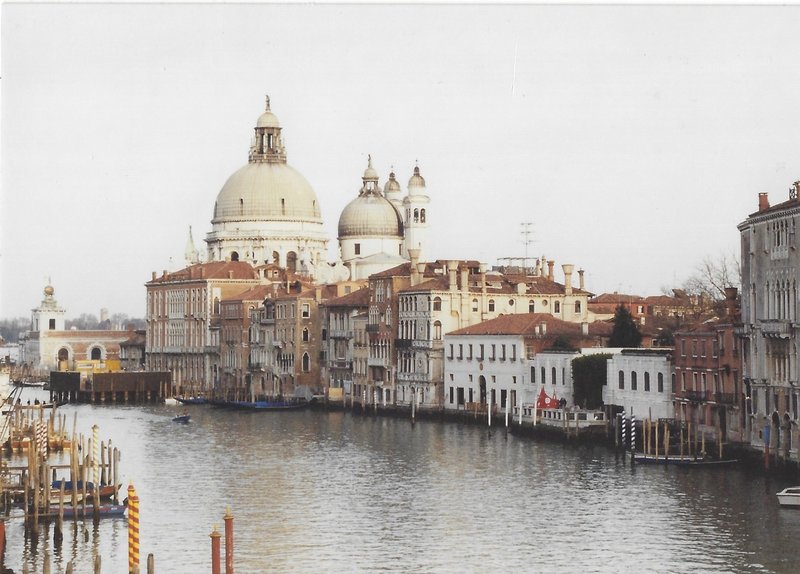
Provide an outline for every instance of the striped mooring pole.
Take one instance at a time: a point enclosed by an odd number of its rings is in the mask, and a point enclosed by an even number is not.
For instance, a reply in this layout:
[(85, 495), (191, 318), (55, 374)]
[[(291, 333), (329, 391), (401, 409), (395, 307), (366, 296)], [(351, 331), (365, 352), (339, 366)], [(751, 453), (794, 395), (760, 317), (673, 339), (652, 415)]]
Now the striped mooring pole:
[(130, 483), (128, 489), (128, 544), (129, 566), (129, 573), (132, 573), (139, 564), (139, 499), (132, 483)]
[(622, 446), (623, 460), (624, 458), (624, 454), (627, 448), (627, 418), (625, 413), (622, 414), (621, 435)]
[(633, 463), (635, 458), (636, 442), (636, 419), (635, 415), (631, 412), (631, 429), (630, 433), (631, 437), (631, 462)]

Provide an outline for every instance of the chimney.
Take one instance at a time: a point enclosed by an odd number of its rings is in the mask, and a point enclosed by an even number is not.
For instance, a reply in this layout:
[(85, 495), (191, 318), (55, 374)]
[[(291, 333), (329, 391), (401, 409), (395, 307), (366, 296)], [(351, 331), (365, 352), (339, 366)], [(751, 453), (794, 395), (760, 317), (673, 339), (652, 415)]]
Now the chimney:
[(555, 262), (554, 260), (549, 260), (547, 261), (548, 269), (548, 280), (553, 281), (554, 279), (554, 275), (553, 271)]
[(768, 193), (759, 193), (758, 200), (759, 198), (759, 211), (763, 211), (769, 209), (770, 206), (768, 197)]
[(735, 287), (727, 287), (724, 289), (725, 295), (726, 314), (730, 318), (734, 318), (737, 314), (736, 305), (736, 301), (738, 293), (738, 289)]
[(469, 289), (469, 268), (465, 267), (461, 271), (461, 283), (460, 287), (462, 292), (467, 293)]
[(419, 285), (420, 279), (417, 265), (420, 252), (420, 249), (408, 249), (408, 252), (410, 260), (410, 274), (411, 286)]
[(162, 277), (166, 278), (167, 276), (167, 270), (165, 269), (163, 270), (162, 271)]
[(585, 290), (584, 277), (584, 271), (585, 270), (581, 269), (578, 271), (579, 279), (579, 288), (581, 291)]
[(456, 291), (457, 287), (457, 282), (458, 260), (449, 260), (447, 263), (448, 273), (449, 271), (448, 285), (451, 292)]
[(486, 280), (486, 265), (482, 263), (480, 265), (479, 263), (480, 285), (482, 294), (485, 296), (487, 291)]
[(233, 279), (233, 270), (229, 270), (228, 273), (228, 277), (229, 279)]
[(150, 280), (155, 281), (157, 276), (157, 275), (155, 271), (152, 271), (152, 279)]
[(565, 295), (572, 295), (572, 284), (571, 284), (574, 265), (570, 264), (563, 264), (562, 267), (564, 273)]

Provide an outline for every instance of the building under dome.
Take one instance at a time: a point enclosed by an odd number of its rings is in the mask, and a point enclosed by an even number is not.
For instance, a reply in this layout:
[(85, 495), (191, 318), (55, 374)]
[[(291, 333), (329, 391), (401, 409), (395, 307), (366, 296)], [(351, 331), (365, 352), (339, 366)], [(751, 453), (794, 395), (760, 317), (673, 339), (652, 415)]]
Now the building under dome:
[[(409, 184), (409, 196), (403, 198), (400, 185), (392, 171), (382, 193), (378, 183), (378, 175), (369, 156), (368, 166), (362, 177), (362, 185), (358, 195), (342, 211), (338, 226), (338, 237), (342, 262), (350, 270), (350, 280), (366, 279), (370, 275), (408, 261), (408, 249), (422, 249), (423, 235), (428, 226), (425, 211), (429, 199), (425, 193), (425, 184), (417, 166)], [(404, 210), (407, 216), (404, 220)]]
[(319, 203), (312, 187), (300, 173), (287, 164), (278, 118), (271, 111), (267, 96), (265, 112), (258, 118), (247, 164), (230, 176), (219, 193), (215, 204), (211, 231), (206, 237), (208, 261), (246, 261), (255, 265), (273, 263), (292, 271), (311, 270), (325, 260), (328, 241), (324, 232)]

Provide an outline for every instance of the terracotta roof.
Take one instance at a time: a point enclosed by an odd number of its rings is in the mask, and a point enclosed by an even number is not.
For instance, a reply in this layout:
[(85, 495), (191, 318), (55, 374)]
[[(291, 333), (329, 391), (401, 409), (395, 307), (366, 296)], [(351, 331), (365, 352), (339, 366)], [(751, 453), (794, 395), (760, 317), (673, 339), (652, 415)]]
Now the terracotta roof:
[(254, 268), (247, 262), (239, 261), (216, 261), (193, 265), (175, 272), (166, 274), (152, 280), (147, 284), (172, 282), (177, 281), (219, 279), (234, 279), (238, 280), (249, 279), (258, 279), (258, 275)]
[(589, 304), (601, 303), (608, 304), (630, 304), (634, 302), (644, 302), (644, 299), (640, 296), (615, 293), (604, 293), (590, 300)]
[(377, 277), (375, 278), (385, 277), (406, 276), (410, 276), (410, 262), (407, 262), (386, 270), (370, 275), (370, 278)]
[(689, 301), (687, 300), (665, 295), (660, 295), (656, 296), (650, 296), (645, 298), (646, 303), (652, 306), (681, 307), (689, 306)]
[(505, 315), (448, 333), (448, 335), (533, 335), (537, 334), (538, 325), (546, 324), (546, 335), (581, 335), (581, 324), (566, 322), (548, 314), (538, 313), (526, 313)]
[(221, 302), (238, 301), (262, 301), (271, 296), (273, 290), (271, 285), (257, 285), (238, 294), (227, 297)]
[(766, 209), (758, 211), (751, 213), (748, 217), (750, 218), (765, 214), (784, 210), (793, 208), (800, 207), (800, 196), (799, 198), (789, 199), (785, 201), (769, 207)]
[(345, 295), (326, 300), (324, 304), (328, 307), (368, 307), (370, 296), (370, 291), (368, 287), (364, 287)]

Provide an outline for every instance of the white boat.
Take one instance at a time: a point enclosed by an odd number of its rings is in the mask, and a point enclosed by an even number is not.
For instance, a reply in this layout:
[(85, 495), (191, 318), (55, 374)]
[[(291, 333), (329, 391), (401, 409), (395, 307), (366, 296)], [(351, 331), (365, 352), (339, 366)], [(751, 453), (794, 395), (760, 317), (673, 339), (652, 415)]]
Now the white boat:
[(788, 487), (776, 494), (778, 498), (779, 504), (783, 507), (789, 507), (800, 508), (800, 486), (795, 486), (793, 487)]

